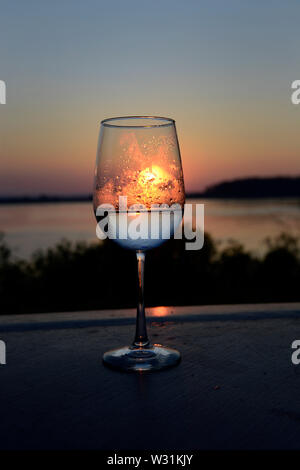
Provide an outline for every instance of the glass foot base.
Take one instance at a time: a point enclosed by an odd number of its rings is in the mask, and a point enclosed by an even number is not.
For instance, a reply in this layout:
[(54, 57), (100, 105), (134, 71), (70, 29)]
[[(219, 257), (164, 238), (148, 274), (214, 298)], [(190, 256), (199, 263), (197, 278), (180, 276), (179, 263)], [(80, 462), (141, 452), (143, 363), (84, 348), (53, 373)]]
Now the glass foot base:
[(104, 364), (112, 368), (125, 371), (142, 372), (159, 370), (171, 367), (177, 365), (180, 361), (181, 357), (179, 352), (174, 349), (157, 345), (153, 345), (146, 348), (136, 348), (128, 346), (106, 352), (103, 356), (103, 360)]

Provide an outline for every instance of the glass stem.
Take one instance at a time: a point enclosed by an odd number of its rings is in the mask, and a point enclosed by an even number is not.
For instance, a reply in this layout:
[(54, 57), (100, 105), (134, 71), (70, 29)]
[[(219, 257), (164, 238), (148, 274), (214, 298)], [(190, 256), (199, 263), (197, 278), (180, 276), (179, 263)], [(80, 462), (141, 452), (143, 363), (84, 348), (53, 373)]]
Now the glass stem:
[(140, 348), (149, 346), (149, 340), (147, 334), (146, 320), (145, 316), (144, 301), (144, 275), (145, 253), (140, 250), (136, 252), (138, 269), (138, 300), (137, 309), (136, 330), (135, 339), (132, 346)]

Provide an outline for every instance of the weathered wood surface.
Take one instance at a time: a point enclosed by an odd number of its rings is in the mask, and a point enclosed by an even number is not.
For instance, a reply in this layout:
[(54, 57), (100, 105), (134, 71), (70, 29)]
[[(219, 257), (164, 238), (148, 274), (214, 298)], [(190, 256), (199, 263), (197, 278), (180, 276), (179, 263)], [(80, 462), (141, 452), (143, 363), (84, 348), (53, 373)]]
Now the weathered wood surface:
[(178, 367), (158, 373), (139, 375), (115, 372), (105, 368), (101, 362), (101, 354), (108, 349), (130, 343), (134, 332), (133, 311), (89, 312), (83, 313), (0, 317), (0, 338), (7, 343), (7, 364), (0, 367), (0, 448), (35, 449), (45, 448), (86, 449), (241, 449), (300, 448), (300, 367), (291, 363), (291, 343), (300, 337), (300, 304), (285, 305), (194, 307), (153, 310), (149, 326), (149, 332), (154, 342), (176, 347), (182, 352), (182, 362)]

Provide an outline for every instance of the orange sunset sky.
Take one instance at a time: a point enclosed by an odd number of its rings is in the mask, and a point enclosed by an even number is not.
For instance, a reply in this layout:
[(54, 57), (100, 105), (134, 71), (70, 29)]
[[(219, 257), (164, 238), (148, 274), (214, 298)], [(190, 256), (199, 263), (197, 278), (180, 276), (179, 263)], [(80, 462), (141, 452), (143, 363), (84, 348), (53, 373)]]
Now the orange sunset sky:
[(300, 175), (300, 107), (291, 103), (291, 82), (300, 78), (299, 45), (300, 35), (299, 20), (300, 2), (258, 1), (247, 2), (225, 1), (102, 2), (90, 0), (85, 2), (46, 2), (31, 1), (2, 2), (1, 7), (0, 32), (0, 79), (5, 80), (7, 88), (7, 105), (0, 105), (0, 195), (79, 194), (91, 192), (100, 120), (107, 117), (126, 115), (154, 115), (171, 117), (176, 120), (187, 191), (196, 191), (221, 180), (247, 176)]

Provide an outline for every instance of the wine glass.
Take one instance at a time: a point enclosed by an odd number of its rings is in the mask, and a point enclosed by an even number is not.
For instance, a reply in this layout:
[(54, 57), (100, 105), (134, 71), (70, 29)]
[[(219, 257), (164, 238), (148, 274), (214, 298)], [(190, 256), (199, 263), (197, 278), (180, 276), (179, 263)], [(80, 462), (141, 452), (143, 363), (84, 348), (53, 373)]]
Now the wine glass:
[[(98, 223), (104, 220), (104, 212), (106, 217), (108, 237), (123, 247), (136, 251), (138, 274), (138, 297), (136, 327), (136, 332), (133, 344), (106, 352), (103, 357), (104, 364), (113, 368), (130, 371), (149, 371), (163, 369), (177, 364), (180, 360), (180, 353), (174, 349), (150, 343), (147, 334), (144, 304), (144, 268), (146, 251), (160, 245), (174, 234), (181, 221), (185, 198), (184, 184), (179, 145), (174, 120), (169, 118), (146, 116), (131, 116), (105, 119), (101, 123), (96, 162), (93, 197), (94, 210)], [(104, 207), (107, 212), (97, 210)], [(139, 224), (140, 231), (136, 230)]]

